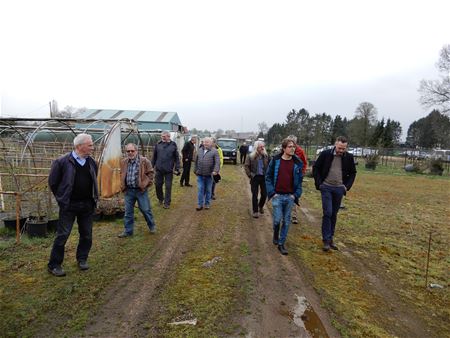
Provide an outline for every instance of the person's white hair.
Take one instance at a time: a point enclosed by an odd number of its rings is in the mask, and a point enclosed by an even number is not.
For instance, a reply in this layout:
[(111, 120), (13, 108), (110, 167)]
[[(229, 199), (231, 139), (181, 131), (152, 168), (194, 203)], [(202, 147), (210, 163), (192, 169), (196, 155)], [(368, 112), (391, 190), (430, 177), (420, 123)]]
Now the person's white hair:
[(75, 147), (79, 145), (84, 144), (84, 143), (92, 141), (92, 136), (88, 134), (82, 133), (80, 134), (79, 134), (74, 138), (73, 143)]
[[(258, 154), (257, 150), (260, 145), (265, 146), (265, 143), (262, 141), (255, 141), (253, 149), (249, 156), (253, 160), (256, 156)], [(265, 147), (262, 152), (262, 153), (264, 156), (268, 156)]]
[(161, 135), (170, 135), (170, 132), (167, 130), (165, 130), (161, 132)]
[(138, 151), (138, 146), (134, 143), (129, 143), (125, 145), (125, 150), (128, 146), (132, 146), (134, 149), (134, 150)]
[(297, 137), (293, 135), (290, 135), (286, 138), (290, 140), (291, 140), (295, 143), (297, 144)]

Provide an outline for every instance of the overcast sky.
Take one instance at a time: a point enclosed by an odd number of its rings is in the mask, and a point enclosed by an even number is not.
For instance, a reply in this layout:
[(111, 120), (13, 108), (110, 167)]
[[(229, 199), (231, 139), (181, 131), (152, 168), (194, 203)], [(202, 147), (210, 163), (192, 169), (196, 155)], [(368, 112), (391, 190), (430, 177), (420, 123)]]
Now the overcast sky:
[(359, 102), (368, 101), (377, 106), (379, 119), (384, 116), (400, 121), (405, 133), (410, 123), (429, 114), (419, 105), (417, 88), (421, 79), (434, 79), (439, 77), (435, 66), (442, 45), (450, 43), (450, 1), (361, 1), (244, 1), (194, 1), (83, 1), (35, 1), (3, 0), (0, 5), (1, 63), (0, 83), (2, 116), (48, 117), (48, 102), (54, 98), (62, 109), (66, 105), (99, 109), (123, 109), (177, 111), (184, 126), (204, 129), (233, 129), (239, 131), (257, 130), (257, 123), (264, 121), (270, 126), (276, 122), (283, 122), (290, 109), (305, 108), (312, 114), (325, 112), (333, 116), (339, 114), (352, 119)]

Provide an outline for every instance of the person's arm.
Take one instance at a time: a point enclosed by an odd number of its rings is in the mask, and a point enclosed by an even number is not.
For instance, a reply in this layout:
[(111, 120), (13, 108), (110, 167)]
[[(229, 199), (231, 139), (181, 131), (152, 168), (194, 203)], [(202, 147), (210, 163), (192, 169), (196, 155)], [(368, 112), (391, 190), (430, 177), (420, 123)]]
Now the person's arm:
[(157, 143), (154, 148), (151, 161), (152, 167), (155, 168), (157, 157), (157, 155), (158, 143)]
[(269, 201), (275, 194), (274, 179), (273, 174), (274, 176), (274, 169), (275, 161), (273, 158), (269, 163), (268, 169), (266, 173), (265, 179), (267, 194)]
[(244, 164), (244, 167), (246, 175), (250, 178), (252, 178), (251, 173), (251, 168), (250, 157), (247, 157)]
[(175, 142), (174, 141), (175, 151), (174, 149), (175, 163), (175, 172), (178, 173), (180, 172), (180, 158), (177, 146)]
[(48, 184), (53, 194), (56, 196), (59, 184), (60, 185), (62, 172), (60, 162), (59, 160), (56, 160), (52, 163), (48, 179)]
[(322, 168), (324, 164), (325, 154), (324, 156), (325, 151), (322, 151), (319, 155), (313, 166), (313, 175), (316, 189), (319, 190), (319, 188), (323, 181), (323, 179), (321, 176), (321, 174)]
[(218, 152), (217, 149), (214, 153), (214, 166), (213, 175), (215, 175), (219, 173), (220, 171), (220, 157)]
[(146, 168), (145, 174), (149, 181), (148, 186), (151, 186), (153, 184), (154, 176), (154, 171), (151, 162), (147, 159), (146, 160), (145, 164), (146, 162), (145, 170)]

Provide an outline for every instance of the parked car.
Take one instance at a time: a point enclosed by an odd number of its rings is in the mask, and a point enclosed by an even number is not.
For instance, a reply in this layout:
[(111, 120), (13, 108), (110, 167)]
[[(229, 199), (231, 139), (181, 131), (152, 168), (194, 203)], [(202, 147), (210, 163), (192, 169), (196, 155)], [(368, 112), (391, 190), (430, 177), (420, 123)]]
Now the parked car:
[(217, 140), (217, 144), (219, 145), (223, 152), (223, 157), (224, 161), (232, 161), (234, 165), (235, 164), (237, 163), (237, 139), (229, 138), (218, 138)]
[(325, 150), (334, 148), (334, 145), (327, 145), (329, 146), (325, 146), (321, 148), (318, 148), (316, 151), (316, 155), (318, 155), (323, 151)]
[(378, 154), (378, 149), (365, 148), (361, 148), (357, 147), (358, 148), (351, 148), (347, 151), (350, 153), (354, 155), (354, 157), (366, 157), (370, 155)]

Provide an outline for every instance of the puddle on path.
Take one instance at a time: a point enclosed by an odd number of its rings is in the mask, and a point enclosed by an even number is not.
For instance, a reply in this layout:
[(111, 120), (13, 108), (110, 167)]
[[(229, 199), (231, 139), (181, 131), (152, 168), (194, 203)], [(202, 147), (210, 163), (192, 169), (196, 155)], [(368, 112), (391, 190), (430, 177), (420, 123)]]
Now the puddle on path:
[(293, 311), (293, 320), (296, 325), (307, 330), (310, 335), (314, 338), (329, 338), (329, 337), (319, 317), (314, 310), (307, 300), (306, 297), (302, 296), (295, 295), (297, 299), (298, 303), (295, 307)]

